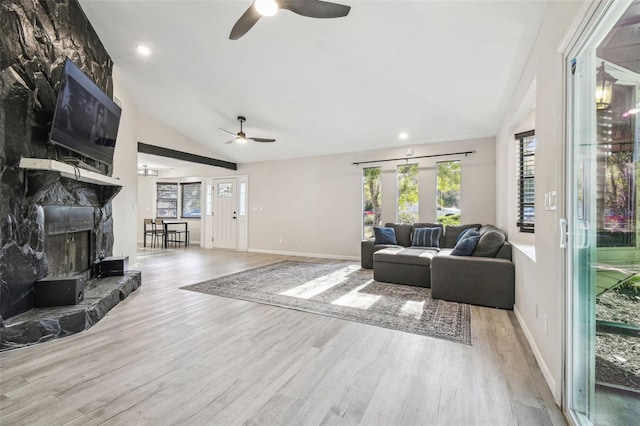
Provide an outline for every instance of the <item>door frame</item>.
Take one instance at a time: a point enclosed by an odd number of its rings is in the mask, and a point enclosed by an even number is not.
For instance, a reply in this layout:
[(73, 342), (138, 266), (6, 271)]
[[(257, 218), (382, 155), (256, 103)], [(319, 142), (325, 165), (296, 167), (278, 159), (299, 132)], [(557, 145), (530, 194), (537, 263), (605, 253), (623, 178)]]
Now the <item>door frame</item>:
[[(592, 420), (583, 414), (573, 410), (573, 387), (574, 348), (572, 344), (575, 331), (573, 321), (577, 307), (573, 304), (574, 290), (574, 282), (573, 251), (580, 242), (580, 236), (571, 232), (572, 226), (578, 219), (572, 209), (572, 202), (576, 189), (573, 181), (574, 171), (573, 139), (574, 111), (573, 100), (575, 95), (572, 83), (571, 60), (592, 44), (594, 39), (606, 35), (631, 3), (631, 0), (602, 0), (585, 4), (558, 50), (562, 55), (563, 89), (563, 114), (564, 120), (562, 158), (560, 162), (562, 169), (558, 176), (561, 187), (566, 189), (564, 196), (559, 198), (559, 217), (567, 222), (560, 224), (560, 240), (567, 245), (561, 253), (559, 280), (563, 285), (562, 300), (564, 319), (562, 350), (562, 389), (561, 408), (570, 425), (592, 424)], [(593, 386), (591, 400), (595, 391), (595, 383), (589, 383)], [(595, 339), (595, 331), (591, 338)]]
[[(237, 213), (236, 228), (236, 251), (248, 251), (249, 225), (248, 227), (249, 217), (248, 201), (249, 199), (249, 175), (224, 175), (220, 176), (208, 176), (202, 178), (203, 186), (202, 190), (205, 195), (201, 201), (205, 219), (202, 221), (201, 242), (201, 247), (206, 248), (215, 248), (213, 244), (213, 212), (214, 189), (213, 181), (220, 179), (236, 179), (237, 202), (236, 209)], [(244, 190), (241, 195), (240, 186), (244, 186)]]

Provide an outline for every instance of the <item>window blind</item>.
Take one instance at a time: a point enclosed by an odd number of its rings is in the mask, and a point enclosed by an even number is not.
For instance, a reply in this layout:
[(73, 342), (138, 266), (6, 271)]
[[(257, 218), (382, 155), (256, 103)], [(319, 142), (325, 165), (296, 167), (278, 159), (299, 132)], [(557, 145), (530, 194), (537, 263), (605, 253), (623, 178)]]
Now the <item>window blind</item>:
[(518, 220), (517, 225), (521, 232), (534, 232), (535, 225), (535, 152), (536, 146), (535, 131), (532, 130), (514, 135), (517, 141), (517, 159), (518, 163), (517, 167), (518, 191)]

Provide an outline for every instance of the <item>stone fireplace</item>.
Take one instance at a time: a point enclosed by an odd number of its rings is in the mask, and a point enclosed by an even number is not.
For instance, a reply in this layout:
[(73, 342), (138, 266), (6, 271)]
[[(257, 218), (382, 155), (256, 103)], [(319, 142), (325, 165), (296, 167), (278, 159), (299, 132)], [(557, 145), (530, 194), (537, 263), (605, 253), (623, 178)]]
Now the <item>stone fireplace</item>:
[(24, 216), (19, 218), (15, 216), (3, 225), (3, 239), (10, 240), (4, 245), (0, 258), (0, 271), (2, 275), (1, 299), (2, 319), (7, 319), (34, 307), (34, 285), (36, 280), (48, 277), (66, 277), (83, 273), (87, 280), (92, 277), (93, 266), (100, 257), (111, 256), (113, 244), (113, 220), (111, 216), (111, 198), (116, 195), (121, 187), (105, 186), (83, 182), (64, 177), (56, 171), (18, 169), (19, 184), (12, 188), (24, 195), (22, 208), (18, 210)]
[(22, 158), (31, 158), (63, 161), (71, 156), (98, 169), (106, 179), (111, 179), (112, 165), (99, 163), (49, 143), (49, 134), (65, 58), (70, 57), (108, 96), (112, 95), (112, 61), (78, 3), (72, 0), (16, 0), (9, 2), (0, 2), (2, 36), (0, 45), (0, 327), (8, 319), (33, 308), (34, 282), (47, 276), (71, 274), (89, 269), (102, 252), (105, 256), (111, 256), (114, 239), (111, 200), (120, 187), (83, 181), (56, 171), (27, 169), (20, 166)]

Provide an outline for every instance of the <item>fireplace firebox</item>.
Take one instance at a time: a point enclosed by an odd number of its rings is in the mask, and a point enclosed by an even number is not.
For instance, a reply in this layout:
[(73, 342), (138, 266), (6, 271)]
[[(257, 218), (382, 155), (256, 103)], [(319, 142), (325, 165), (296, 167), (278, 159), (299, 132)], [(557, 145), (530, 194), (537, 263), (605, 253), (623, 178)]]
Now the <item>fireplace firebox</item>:
[(94, 207), (67, 206), (44, 206), (45, 224), (45, 250), (48, 260), (48, 277), (66, 277), (80, 275), (84, 275), (87, 280), (92, 277), (92, 266), (95, 262), (94, 245), (95, 245), (93, 232), (94, 226)]

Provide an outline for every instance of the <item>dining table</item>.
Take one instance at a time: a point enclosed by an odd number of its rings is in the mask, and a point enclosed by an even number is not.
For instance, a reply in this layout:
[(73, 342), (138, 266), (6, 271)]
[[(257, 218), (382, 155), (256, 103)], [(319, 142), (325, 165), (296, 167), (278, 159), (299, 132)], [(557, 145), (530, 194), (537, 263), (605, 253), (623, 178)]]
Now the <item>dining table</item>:
[[(185, 246), (188, 245), (188, 221), (170, 220), (163, 220), (164, 234), (164, 247), (167, 248), (169, 242), (180, 243), (185, 243)], [(183, 234), (185, 239), (178, 239), (178, 236)], [(173, 237), (173, 239), (170, 239), (170, 233)]]

